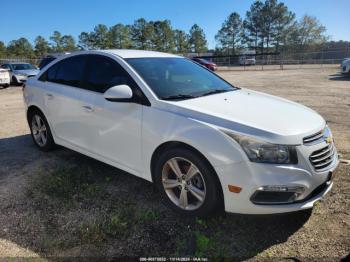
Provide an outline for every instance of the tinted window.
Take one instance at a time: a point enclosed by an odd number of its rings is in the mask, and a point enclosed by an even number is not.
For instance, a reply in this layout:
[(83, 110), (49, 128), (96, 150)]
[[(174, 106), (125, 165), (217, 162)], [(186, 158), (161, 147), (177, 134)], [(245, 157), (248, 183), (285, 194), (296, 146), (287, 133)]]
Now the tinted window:
[(46, 75), (46, 81), (54, 82), (58, 81), (56, 79), (57, 69), (59, 65), (60, 64), (56, 64), (54, 65), (47, 70)]
[(131, 86), (129, 87), (134, 87), (133, 81), (126, 71), (115, 61), (107, 57), (102, 56), (98, 55), (90, 55), (88, 64), (86, 76), (82, 84), (82, 87), (90, 90), (103, 93), (109, 88), (113, 86), (125, 84)]
[(10, 69), (10, 66), (7, 64), (5, 64), (1, 66), (2, 68), (6, 69)]
[[(58, 68), (53, 68), (52, 73), (50, 70), (51, 68), (48, 70), (47, 81), (50, 81), (66, 85), (72, 86), (79, 87), (80, 81), (82, 80), (85, 68), (86, 62), (86, 56), (82, 55), (78, 56), (76, 56), (62, 60), (53, 66)], [(49, 76), (50, 72), (51, 73), (53, 74)], [(56, 74), (55, 70), (57, 70)]]
[(55, 57), (45, 57), (47, 58), (43, 58), (40, 63), (39, 68), (41, 69), (51, 62), (52, 61), (56, 59)]

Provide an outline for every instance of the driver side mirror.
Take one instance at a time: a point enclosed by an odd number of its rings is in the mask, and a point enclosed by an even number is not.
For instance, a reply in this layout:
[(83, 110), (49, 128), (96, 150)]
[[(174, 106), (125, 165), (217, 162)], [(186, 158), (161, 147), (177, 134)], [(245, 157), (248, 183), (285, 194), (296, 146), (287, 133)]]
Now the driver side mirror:
[(113, 102), (130, 102), (133, 96), (133, 92), (131, 88), (127, 85), (116, 85), (118, 86), (114, 86), (105, 91), (103, 95), (106, 100)]

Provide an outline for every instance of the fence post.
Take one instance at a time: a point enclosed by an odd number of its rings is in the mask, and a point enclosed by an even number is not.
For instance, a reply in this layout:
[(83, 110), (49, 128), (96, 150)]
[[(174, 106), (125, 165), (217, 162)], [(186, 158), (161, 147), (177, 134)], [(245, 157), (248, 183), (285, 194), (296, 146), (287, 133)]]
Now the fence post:
[(280, 55), (280, 69), (283, 70), (283, 56), (281, 52)]

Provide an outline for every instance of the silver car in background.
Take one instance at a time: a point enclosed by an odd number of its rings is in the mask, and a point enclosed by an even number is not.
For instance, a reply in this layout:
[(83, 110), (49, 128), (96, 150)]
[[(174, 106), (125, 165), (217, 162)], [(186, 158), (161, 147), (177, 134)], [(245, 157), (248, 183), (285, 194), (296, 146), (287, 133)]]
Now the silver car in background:
[(346, 74), (350, 74), (350, 58), (347, 58), (343, 59), (343, 60), (341, 64), (341, 73)]
[(10, 71), (10, 75), (11, 83), (16, 84), (20, 84), (24, 83), (27, 79), (29, 77), (37, 75), (40, 71), (38, 68), (33, 65), (29, 63), (22, 63), (17, 62), (13, 63), (6, 63), (2, 65), (1, 64), (1, 68), (7, 69)]

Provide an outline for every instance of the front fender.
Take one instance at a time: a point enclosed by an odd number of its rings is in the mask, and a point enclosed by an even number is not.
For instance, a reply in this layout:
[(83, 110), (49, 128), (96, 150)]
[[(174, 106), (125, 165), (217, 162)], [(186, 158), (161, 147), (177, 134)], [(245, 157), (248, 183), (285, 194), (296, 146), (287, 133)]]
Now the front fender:
[(217, 166), (228, 165), (246, 160), (239, 145), (233, 140), (213, 126), (195, 120), (172, 112), (160, 110), (155, 108), (144, 107), (143, 113), (142, 142), (142, 150), (145, 174), (144, 173), (145, 179), (151, 180), (151, 163), (152, 155), (159, 146), (167, 142), (175, 141), (184, 143), (194, 148), (203, 154), (214, 168)]

